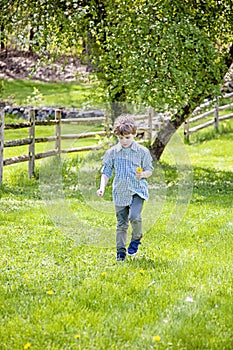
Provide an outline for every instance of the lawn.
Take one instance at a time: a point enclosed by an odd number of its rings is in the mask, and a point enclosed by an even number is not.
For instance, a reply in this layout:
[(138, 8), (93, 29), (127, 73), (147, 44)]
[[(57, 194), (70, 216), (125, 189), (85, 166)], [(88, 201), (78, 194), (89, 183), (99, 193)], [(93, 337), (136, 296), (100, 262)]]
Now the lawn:
[(89, 83), (73, 82), (43, 82), (27, 80), (3, 80), (3, 89), (0, 97), (4, 100), (11, 101), (17, 105), (50, 106), (73, 108), (74, 107), (79, 108), (91, 106), (100, 103), (101, 88), (94, 82)]
[[(63, 158), (61, 162), (56, 159), (47, 159), (36, 163), (36, 177), (28, 180), (26, 163), (4, 168), (4, 181), (0, 188), (0, 233), (1, 247), (0, 262), (1, 266), (0, 301), (1, 314), (0, 327), (0, 343), (3, 350), (31, 349), (35, 350), (48, 349), (117, 350), (122, 349), (231, 350), (233, 342), (233, 306), (232, 302), (233, 292), (232, 255), (233, 243), (233, 170), (232, 155), (233, 143), (231, 122), (219, 133), (203, 130), (196, 135), (192, 135), (190, 144), (183, 144), (182, 130), (170, 143), (160, 162), (156, 164), (153, 177), (150, 181), (151, 198), (144, 208), (144, 237), (137, 256), (120, 263), (115, 261), (115, 217), (109, 188), (104, 199), (96, 196), (102, 152), (82, 153)], [(45, 132), (53, 134), (54, 129), (40, 128), (38, 137)], [(6, 139), (12, 139), (16, 134), (7, 131)], [(8, 157), (12, 156), (16, 149), (6, 149)], [(18, 131), (17, 138), (24, 137), (24, 131)], [(79, 140), (79, 145), (85, 144), (88, 140)], [(42, 145), (38, 145), (38, 151), (42, 151)], [(64, 133), (73, 133), (68, 128)]]

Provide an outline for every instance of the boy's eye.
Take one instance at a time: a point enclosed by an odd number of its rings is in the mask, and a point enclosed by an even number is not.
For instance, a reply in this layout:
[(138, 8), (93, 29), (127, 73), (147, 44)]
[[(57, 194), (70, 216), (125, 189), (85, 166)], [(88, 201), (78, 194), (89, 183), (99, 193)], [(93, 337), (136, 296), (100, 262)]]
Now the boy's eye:
[(130, 136), (119, 136), (120, 139), (130, 139)]

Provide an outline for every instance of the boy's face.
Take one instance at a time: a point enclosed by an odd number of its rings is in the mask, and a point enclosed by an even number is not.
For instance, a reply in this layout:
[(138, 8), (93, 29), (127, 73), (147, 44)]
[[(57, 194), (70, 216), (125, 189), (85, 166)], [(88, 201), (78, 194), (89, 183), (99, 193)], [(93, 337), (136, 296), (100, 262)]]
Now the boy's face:
[(118, 137), (119, 143), (120, 141), (121, 146), (125, 148), (130, 147), (134, 139), (135, 135), (133, 134), (128, 134), (126, 135), (119, 135)]

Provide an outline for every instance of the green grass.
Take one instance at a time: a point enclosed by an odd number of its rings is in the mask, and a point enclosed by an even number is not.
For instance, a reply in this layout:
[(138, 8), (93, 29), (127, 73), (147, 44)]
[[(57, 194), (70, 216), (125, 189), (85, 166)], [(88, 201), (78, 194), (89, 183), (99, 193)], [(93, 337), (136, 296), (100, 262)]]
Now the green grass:
[[(233, 244), (233, 190), (232, 153), (233, 143), (232, 132), (229, 127), (225, 132), (204, 138), (204, 131), (192, 138), (192, 144), (182, 146), (190, 161), (193, 171), (193, 193), (185, 214), (179, 225), (168, 226), (177, 199), (179, 170), (169, 151), (165, 152), (160, 164), (166, 186), (166, 198), (162, 212), (155, 224), (145, 234), (138, 255), (121, 263), (115, 262), (114, 233), (114, 213), (101, 211), (101, 199), (96, 199), (96, 206), (89, 206), (95, 199), (96, 181), (101, 157), (98, 153), (75, 156), (64, 161), (61, 169), (64, 198), (60, 199), (56, 187), (59, 182), (55, 166), (50, 169), (46, 163), (36, 167), (36, 178), (28, 179), (23, 165), (6, 167), (3, 184), (0, 189), (1, 274), (0, 293), (1, 316), (0, 325), (1, 349), (89, 349), (132, 349), (217, 350), (221, 349), (231, 350), (233, 342), (232, 324), (233, 306), (232, 302), (233, 294), (232, 254)], [(42, 174), (48, 175), (44, 180), (51, 190), (48, 196), (57, 194), (57, 204), (50, 203), (46, 206), (39, 186)], [(92, 236), (102, 228), (106, 229), (110, 244), (107, 248), (99, 244), (100, 238)], [(155, 202), (149, 211), (156, 216), (157, 207)], [(86, 204), (81, 195), (85, 192)], [(65, 205), (70, 205), (70, 211), (66, 209)], [(93, 237), (95, 242), (87, 244)], [(108, 207), (107, 199), (103, 207)]]
[[(24, 80), (3, 80), (3, 90), (1, 94), (1, 99), (13, 101), (17, 105), (29, 105), (48, 106), (65, 107), (69, 108), (74, 107), (79, 108), (89, 106), (98, 105), (101, 99), (100, 97), (101, 91), (100, 87), (93, 83), (89, 84), (88, 83), (84, 84), (79, 82), (53, 82), (55, 83)], [(41, 99), (39, 101), (35, 98), (40, 95)], [(34, 93), (36, 88), (38, 93)]]

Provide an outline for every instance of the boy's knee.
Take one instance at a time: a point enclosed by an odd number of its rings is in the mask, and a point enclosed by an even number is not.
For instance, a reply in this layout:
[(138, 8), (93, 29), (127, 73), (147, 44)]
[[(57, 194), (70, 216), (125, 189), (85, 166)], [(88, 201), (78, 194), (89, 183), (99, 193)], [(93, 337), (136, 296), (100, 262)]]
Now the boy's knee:
[(117, 225), (117, 230), (120, 231), (124, 232), (127, 231), (128, 227), (128, 224), (127, 224), (123, 222), (118, 222)]
[(131, 223), (137, 223), (142, 221), (140, 216), (137, 216), (131, 215), (129, 219)]

